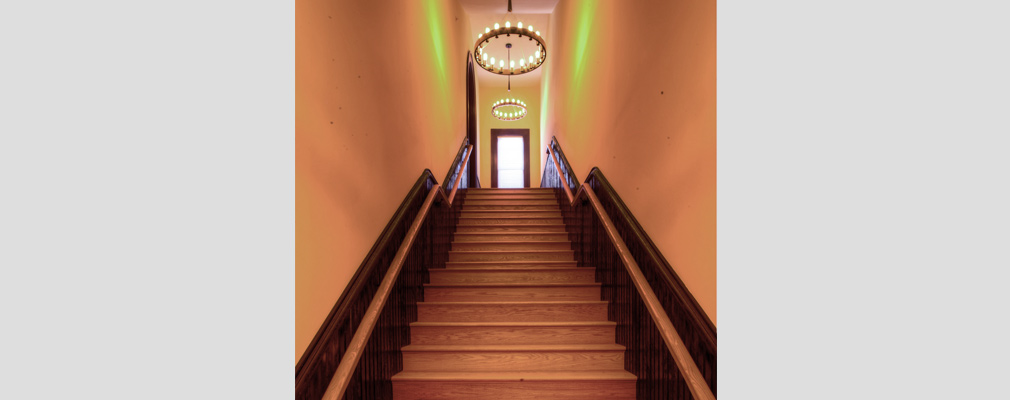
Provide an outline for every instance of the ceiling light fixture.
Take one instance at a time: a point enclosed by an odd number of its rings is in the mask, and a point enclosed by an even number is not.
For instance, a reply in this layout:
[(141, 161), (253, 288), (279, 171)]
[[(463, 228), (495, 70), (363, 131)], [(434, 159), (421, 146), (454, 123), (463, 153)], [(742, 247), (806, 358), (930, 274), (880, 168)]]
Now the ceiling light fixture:
[(526, 105), (523, 101), (512, 98), (505, 99), (502, 99), (494, 103), (492, 107), (492, 113), (497, 119), (505, 121), (512, 121), (521, 119), (526, 116), (527, 112)]
[[(520, 20), (514, 27), (509, 19), (512, 9), (511, 0), (508, 0), (508, 9), (504, 26), (495, 23), (493, 28), (485, 27), (484, 33), (479, 35), (474, 46), (473, 56), (478, 65), (487, 71), (501, 75), (518, 75), (530, 72), (542, 65), (546, 58), (546, 45), (539, 31), (535, 30), (532, 25), (524, 25)], [(513, 47), (513, 41), (518, 42), (523, 39), (527, 39), (533, 46), (525, 46), (529, 54), (524, 54), (518, 58), (518, 64), (511, 57), (511, 51)], [(506, 59), (502, 59), (502, 54), (497, 54), (498, 64), (494, 64), (495, 57), (488, 54), (490, 45), (502, 39), (506, 40)]]

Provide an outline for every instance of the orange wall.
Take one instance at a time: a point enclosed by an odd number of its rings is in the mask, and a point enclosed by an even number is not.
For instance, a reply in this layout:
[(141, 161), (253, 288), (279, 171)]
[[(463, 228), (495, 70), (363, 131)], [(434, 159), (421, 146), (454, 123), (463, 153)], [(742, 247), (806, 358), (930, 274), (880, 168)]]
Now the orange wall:
[(296, 269), (295, 360), (300, 357), (403, 197), (425, 168), (430, 168), (438, 181), (443, 178), (465, 135), (465, 60), (470, 45), (467, 16), (455, 0), (360, 1), (356, 0), (296, 0), (296, 83), (296, 168)]
[(600, 168), (712, 320), (716, 320), (716, 1), (694, 0), (671, 1), (649, 0), (630, 2), (586, 0), (577, 1), (561, 0), (552, 14), (545, 75), (542, 84), (542, 149), (555, 134), (579, 178), (584, 180), (593, 165)]
[[(491, 168), (490, 129), (530, 129), (530, 135), (530, 183), (531, 187), (539, 187), (542, 173), (542, 169), (537, 171), (537, 166), (541, 164), (541, 149), (546, 149), (540, 146), (540, 87), (519, 87), (513, 86), (510, 92), (505, 88), (481, 86), (477, 102), (478, 107), (480, 158), (480, 181), (483, 187), (491, 187)], [(508, 97), (517, 98), (527, 103), (528, 116), (516, 121), (503, 121), (494, 117), (491, 112), (492, 104), (496, 101)], [(491, 74), (478, 68), (476, 74)]]

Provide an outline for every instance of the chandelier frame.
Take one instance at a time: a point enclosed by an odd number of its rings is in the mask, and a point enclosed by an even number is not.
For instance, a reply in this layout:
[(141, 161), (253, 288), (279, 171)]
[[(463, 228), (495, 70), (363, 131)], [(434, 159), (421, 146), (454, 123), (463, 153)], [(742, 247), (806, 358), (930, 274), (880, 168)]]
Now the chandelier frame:
[[(506, 26), (500, 26), (494, 29), (489, 28), (485, 28), (485, 33), (480, 35), (475, 43), (473, 52), (472, 52), (475, 62), (485, 70), (500, 75), (505, 75), (507, 76), (524, 74), (535, 70), (541, 66), (546, 59), (546, 44), (544, 40), (540, 35), (538, 31), (531, 30), (528, 25), (522, 28), (518, 26), (510, 26), (510, 22), (506, 22)], [(483, 59), (483, 49), (493, 39), (501, 39), (501, 35), (505, 35), (506, 38), (516, 35), (517, 39), (525, 37), (529, 40), (537, 42), (540, 56), (528, 64), (516, 66), (512, 66), (508, 65), (500, 66)]]

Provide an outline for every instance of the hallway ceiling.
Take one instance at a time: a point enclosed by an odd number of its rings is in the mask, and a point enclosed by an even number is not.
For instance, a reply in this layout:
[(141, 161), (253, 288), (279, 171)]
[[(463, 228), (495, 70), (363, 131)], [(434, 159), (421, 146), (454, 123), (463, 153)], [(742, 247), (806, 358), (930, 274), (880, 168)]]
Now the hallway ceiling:
[[(457, 0), (468, 14), (494, 14), (496, 13), (504, 15), (507, 11), (507, 0)], [(513, 12), (519, 12), (531, 14), (551, 14), (559, 0), (512, 0)]]
[[(492, 27), (495, 23), (504, 24), (507, 7), (507, 0), (458, 0), (469, 18), (471, 26), (471, 49), (479, 34), (483, 33), (485, 27)], [(549, 17), (559, 0), (513, 0), (513, 14), (516, 18), (510, 22), (514, 23), (521, 21), (526, 25), (532, 24), (535, 30), (540, 31), (547, 45), (548, 63), (551, 59), (551, 38), (547, 36), (549, 31)], [(544, 65), (526, 74), (511, 76), (512, 86), (519, 87), (539, 86)], [(476, 73), (479, 85), (483, 87), (495, 87), (506, 88), (508, 81), (507, 77), (483, 71), (478, 67)], [(490, 54), (498, 54), (497, 49)], [(498, 45), (503, 46), (504, 41)]]

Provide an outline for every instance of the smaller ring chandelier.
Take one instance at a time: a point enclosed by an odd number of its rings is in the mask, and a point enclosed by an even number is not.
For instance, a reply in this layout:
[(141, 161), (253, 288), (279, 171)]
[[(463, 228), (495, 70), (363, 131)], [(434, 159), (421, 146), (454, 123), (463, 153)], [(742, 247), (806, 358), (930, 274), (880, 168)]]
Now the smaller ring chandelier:
[(525, 102), (512, 98), (502, 99), (494, 103), (492, 107), (492, 112), (495, 117), (500, 120), (509, 121), (519, 120), (526, 116), (527, 112)]

